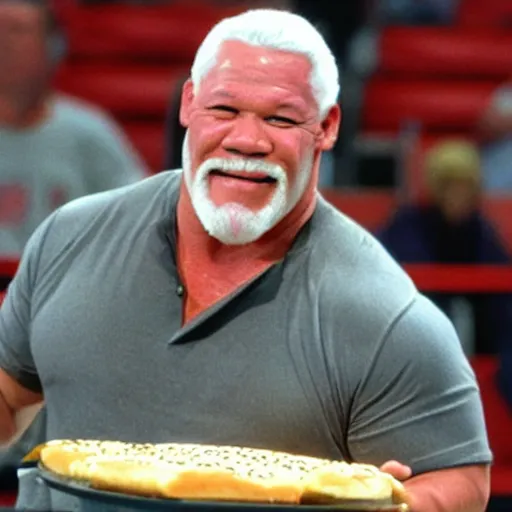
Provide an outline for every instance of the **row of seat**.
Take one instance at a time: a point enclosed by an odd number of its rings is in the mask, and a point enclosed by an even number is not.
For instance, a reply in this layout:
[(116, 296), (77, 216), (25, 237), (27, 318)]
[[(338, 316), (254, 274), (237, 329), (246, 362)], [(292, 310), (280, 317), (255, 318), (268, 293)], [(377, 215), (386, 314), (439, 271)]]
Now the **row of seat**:
[(457, 24), (463, 26), (481, 28), (479, 27), (512, 28), (512, 2), (509, 0), (461, 0), (458, 9)]
[(92, 5), (82, 5), (78, 2), (59, 2), (58, 16), (66, 28), (70, 57), (74, 59), (91, 59), (111, 62), (121, 60), (163, 61), (167, 63), (190, 63), (201, 41), (212, 26), (223, 17), (239, 13), (244, 7), (234, 3), (230, 5), (200, 0), (174, 1), (155, 4), (121, 2)]
[(405, 134), (412, 145), (406, 152), (402, 168), (403, 189), (411, 200), (421, 199), (425, 194), (422, 166), (425, 149), (434, 142), (448, 136), (471, 137), (494, 92), (503, 82), (512, 77), (512, 4), (511, 0), (460, 0), (457, 21), (454, 26), (421, 27), (392, 26), (382, 28), (374, 40), (375, 59), (367, 70), (372, 72), (363, 89), (359, 123), (363, 136), (394, 138)]
[(470, 81), (438, 79), (426, 79), (422, 80), (405, 78), (399, 79), (376, 76), (365, 86), (362, 113), (362, 128), (367, 131), (397, 132), (409, 125), (419, 125), (425, 130), (457, 131), (466, 132), (474, 128), (482, 112), (486, 107), (499, 82), (487, 80)]
[(116, 65), (94, 62), (70, 62), (63, 65), (55, 76), (55, 83), (58, 89), (97, 104), (107, 110), (119, 119), (163, 119), (168, 106), (171, 93), (179, 80), (189, 72), (189, 68), (182, 66), (169, 67), (164, 65), (152, 66), (147, 66), (137, 63), (117, 63)]
[(454, 78), (461, 77), (487, 78), (500, 80), (505, 79), (512, 75), (512, 31), (502, 31), (486, 28), (450, 27), (425, 27), (391, 26), (383, 29), (378, 38), (377, 47), (378, 55), (377, 70), (381, 75), (403, 76), (420, 78), (441, 76)]

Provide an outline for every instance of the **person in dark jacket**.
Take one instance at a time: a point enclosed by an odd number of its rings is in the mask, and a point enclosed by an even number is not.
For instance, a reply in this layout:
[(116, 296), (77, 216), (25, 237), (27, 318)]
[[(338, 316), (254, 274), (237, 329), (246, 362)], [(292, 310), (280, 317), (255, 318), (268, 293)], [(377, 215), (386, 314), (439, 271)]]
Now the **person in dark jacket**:
[[(431, 202), (423, 204), (407, 205), (399, 208), (390, 221), (378, 235), (381, 242), (400, 263), (467, 264), (509, 264), (511, 259), (493, 226), (481, 211), (480, 157), (476, 146), (463, 140), (449, 139), (434, 146), (426, 156), (425, 169), (430, 189)], [(452, 318), (458, 300), (463, 299), (471, 312), (473, 336), (472, 353), (494, 353), (512, 347), (512, 310), (510, 297), (496, 294), (432, 294), (431, 298)]]

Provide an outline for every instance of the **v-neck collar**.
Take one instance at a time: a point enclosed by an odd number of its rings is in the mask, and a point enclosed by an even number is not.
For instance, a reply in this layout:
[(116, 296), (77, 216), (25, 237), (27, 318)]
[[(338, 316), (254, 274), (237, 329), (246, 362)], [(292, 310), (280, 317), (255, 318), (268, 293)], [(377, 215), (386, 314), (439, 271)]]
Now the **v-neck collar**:
[[(288, 261), (309, 247), (312, 228), (317, 216), (318, 204), (322, 199), (318, 196), (318, 203), (312, 216), (300, 230), (285, 258), (275, 263), (243, 284), (189, 321), (178, 329), (168, 342), (171, 344), (184, 343), (192, 332), (209, 320), (223, 311), (235, 300), (239, 298), (250, 289), (269, 276), (274, 275), (276, 279), (283, 279), (285, 269)], [(181, 183), (172, 190), (169, 197), (170, 208), (168, 217), (164, 229), (166, 238), (171, 248), (171, 256), (177, 282), (181, 285), (178, 271), (177, 252), (177, 207)]]

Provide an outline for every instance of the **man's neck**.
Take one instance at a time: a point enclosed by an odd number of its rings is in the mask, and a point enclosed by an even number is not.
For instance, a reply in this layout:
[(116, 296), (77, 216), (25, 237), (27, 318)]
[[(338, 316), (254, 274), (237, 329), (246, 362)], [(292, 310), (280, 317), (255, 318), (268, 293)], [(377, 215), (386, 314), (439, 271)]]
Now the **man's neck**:
[(49, 101), (47, 96), (41, 96), (36, 99), (30, 99), (22, 98), (13, 94), (2, 93), (0, 90), (0, 125), (15, 129), (24, 129), (35, 125), (41, 121), (47, 114)]
[(316, 188), (308, 191), (294, 209), (274, 228), (255, 242), (238, 246), (223, 244), (206, 233), (193, 208), (186, 188), (183, 184), (177, 210), (177, 256), (178, 270), (186, 291), (183, 313), (183, 323), (187, 322), (220, 300), (267, 270), (286, 255), (300, 230), (311, 217), (316, 206)]

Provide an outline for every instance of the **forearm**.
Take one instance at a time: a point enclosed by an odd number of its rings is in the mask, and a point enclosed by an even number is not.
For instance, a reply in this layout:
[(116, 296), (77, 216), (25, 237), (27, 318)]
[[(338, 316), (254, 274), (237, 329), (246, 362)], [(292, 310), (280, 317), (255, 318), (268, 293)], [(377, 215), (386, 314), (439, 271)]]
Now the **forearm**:
[[(19, 429), (25, 427), (25, 423), (30, 420), (24, 419), (35, 415), (43, 399), (42, 394), (31, 391), (18, 384), (9, 374), (0, 368), (0, 446), (12, 441), (12, 437), (19, 433)], [(34, 411), (33, 415), (30, 411)]]
[(455, 469), (451, 469), (418, 475), (405, 482), (405, 486), (409, 494), (411, 512), (482, 512), (486, 510), (489, 492), (489, 469), (481, 466), (475, 466), (462, 471)]
[(16, 429), (13, 412), (7, 403), (0, 390), (0, 447), (11, 440), (10, 439), (15, 435)]

